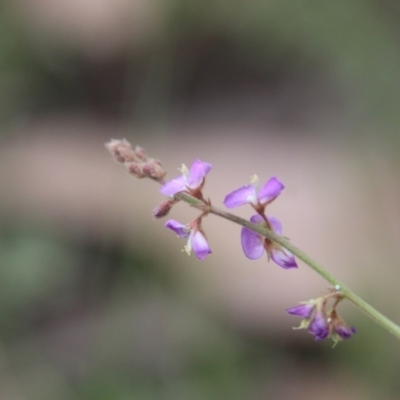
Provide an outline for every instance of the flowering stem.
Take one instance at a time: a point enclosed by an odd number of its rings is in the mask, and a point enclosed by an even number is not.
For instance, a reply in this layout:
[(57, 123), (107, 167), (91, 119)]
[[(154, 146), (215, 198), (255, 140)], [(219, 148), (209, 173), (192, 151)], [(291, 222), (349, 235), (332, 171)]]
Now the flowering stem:
[(213, 214), (221, 217), (248, 228), (277, 243), (301, 260), (341, 292), (345, 298), (349, 300), (365, 313), (369, 317), (400, 339), (400, 327), (371, 306), (361, 298), (334, 277), (319, 264), (283, 237), (278, 235), (271, 230), (256, 224), (254, 224), (240, 217), (207, 204), (185, 192), (179, 192), (175, 197), (207, 213)]

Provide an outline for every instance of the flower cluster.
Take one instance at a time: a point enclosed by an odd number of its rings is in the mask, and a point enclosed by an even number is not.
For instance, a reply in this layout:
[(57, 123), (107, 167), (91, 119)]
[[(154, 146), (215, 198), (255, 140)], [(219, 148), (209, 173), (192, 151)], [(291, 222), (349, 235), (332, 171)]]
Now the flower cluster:
[[(296, 329), (307, 329), (309, 333), (313, 334), (317, 341), (330, 337), (331, 337), (335, 345), (341, 340), (350, 338), (357, 330), (353, 327), (349, 327), (339, 315), (336, 310), (337, 305), (343, 298), (343, 294), (338, 290), (334, 290), (323, 296), (316, 299), (312, 299), (308, 301), (300, 302), (300, 305), (287, 309), (286, 312), (292, 315), (298, 316), (302, 318), (300, 325)], [(334, 300), (334, 304), (328, 308), (328, 300)]]
[[(165, 215), (164, 210), (173, 204), (177, 201), (173, 197), (178, 193), (183, 192), (187, 192), (193, 196), (204, 201), (202, 193), (202, 189), (205, 183), (205, 177), (212, 167), (209, 163), (203, 162), (199, 160), (195, 160), (192, 164), (190, 170), (183, 164), (180, 170), (181, 175), (163, 184), (160, 190), (161, 193), (172, 198), (153, 210), (153, 216), (159, 218), (161, 214)], [(198, 259), (203, 260), (211, 251), (205, 235), (201, 227), (201, 223), (204, 213), (186, 226), (175, 220), (171, 219), (166, 222), (164, 226), (175, 232), (179, 237), (187, 239), (187, 243), (184, 249), (189, 256), (192, 249)]]
[[(188, 241), (183, 248), (190, 256), (192, 249), (198, 259), (203, 260), (212, 252), (202, 227), (202, 219), (210, 213), (221, 215), (227, 214), (212, 207), (210, 201), (205, 199), (202, 192), (205, 184), (206, 176), (212, 168), (212, 164), (196, 159), (191, 165), (190, 170), (183, 164), (179, 176), (166, 182), (164, 180), (165, 172), (158, 160), (148, 157), (140, 146), (133, 149), (127, 140), (112, 140), (105, 145), (116, 160), (124, 165), (130, 173), (140, 178), (148, 177), (162, 184), (160, 192), (168, 198), (153, 210), (153, 218), (160, 218), (165, 217), (176, 203), (181, 200), (189, 201), (197, 200), (193, 205), (203, 212), (192, 222), (183, 224), (173, 219), (167, 221), (164, 226)], [(284, 269), (297, 268), (297, 264), (293, 254), (287, 249), (260, 233), (258, 227), (269, 230), (280, 236), (282, 235), (282, 223), (276, 218), (265, 214), (266, 207), (279, 196), (285, 187), (276, 177), (272, 177), (260, 188), (258, 177), (254, 176), (249, 184), (233, 191), (226, 196), (223, 203), (229, 210), (247, 204), (251, 206), (256, 213), (249, 218), (254, 229), (247, 223), (242, 222), (241, 235), (241, 245), (246, 258), (253, 260), (259, 259), (265, 252), (268, 258)], [(307, 329), (318, 341), (331, 336), (335, 345), (341, 340), (350, 338), (357, 330), (353, 327), (349, 327), (337, 313), (336, 308), (344, 296), (338, 285), (320, 298), (305, 301), (294, 307), (287, 309), (287, 313), (303, 318), (298, 329)]]
[(190, 256), (192, 248), (198, 259), (203, 260), (208, 254), (212, 253), (205, 236), (200, 227), (200, 221), (201, 220), (197, 219), (189, 225), (184, 225), (175, 220), (169, 219), (165, 224), (165, 226), (175, 232), (178, 236), (183, 238), (188, 239), (187, 243), (184, 249), (189, 256)]
[[(250, 218), (250, 222), (272, 230), (278, 235), (282, 235), (282, 226), (279, 220), (274, 217), (266, 216), (264, 212), (267, 205), (271, 203), (285, 187), (276, 177), (273, 177), (258, 191), (258, 178), (254, 176), (250, 185), (244, 186), (232, 192), (225, 197), (224, 204), (227, 208), (232, 208), (246, 204), (250, 204), (258, 213)], [(159, 192), (171, 198), (153, 210), (153, 216), (159, 218), (166, 215), (176, 201), (174, 197), (177, 193), (186, 192), (208, 204), (204, 199), (202, 192), (206, 176), (211, 169), (213, 165), (196, 159), (189, 169), (183, 164), (181, 170), (181, 175), (163, 184)], [(296, 268), (297, 264), (292, 254), (287, 250), (251, 229), (243, 227), (241, 231), (241, 243), (243, 251), (247, 258), (254, 260), (260, 258), (264, 252), (277, 264), (285, 269)], [(189, 254), (192, 247), (198, 259), (204, 259), (206, 255), (211, 253), (204, 233), (201, 229), (201, 219), (204, 214), (191, 223), (185, 226), (174, 220), (168, 220), (165, 226), (177, 233), (179, 237), (188, 238), (188, 243), (185, 248)]]
[(160, 161), (156, 159), (148, 157), (145, 153), (143, 148), (136, 146), (133, 150), (130, 143), (126, 140), (112, 139), (105, 146), (117, 162), (122, 163), (129, 173), (139, 178), (149, 178), (158, 182), (162, 182), (166, 173), (162, 167)]
[[(284, 185), (275, 177), (270, 178), (260, 190), (258, 190), (259, 181), (257, 176), (253, 176), (250, 185), (244, 186), (232, 192), (225, 197), (224, 204), (227, 208), (233, 208), (245, 204), (250, 204), (257, 213), (250, 218), (250, 222), (267, 228), (274, 231), (277, 235), (282, 235), (282, 225), (279, 220), (274, 217), (265, 215), (265, 210), (266, 206), (276, 199), (284, 188)], [(297, 264), (293, 255), (287, 250), (251, 229), (243, 227), (241, 231), (241, 243), (243, 251), (247, 258), (252, 259), (258, 259), (263, 255), (264, 251), (267, 253), (268, 259), (272, 259), (278, 265), (286, 269), (293, 268), (297, 268)]]

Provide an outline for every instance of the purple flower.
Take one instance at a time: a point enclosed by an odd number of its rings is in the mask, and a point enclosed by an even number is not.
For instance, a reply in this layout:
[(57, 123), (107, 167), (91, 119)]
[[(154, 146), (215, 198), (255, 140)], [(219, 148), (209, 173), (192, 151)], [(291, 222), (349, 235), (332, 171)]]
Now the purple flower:
[(174, 231), (178, 236), (179, 237), (185, 238), (189, 237), (190, 231), (191, 230), (187, 228), (187, 226), (182, 224), (175, 220), (173, 220), (171, 219), (167, 221), (164, 226)]
[(198, 259), (202, 260), (209, 254), (211, 253), (211, 250), (206, 239), (204, 235), (199, 228), (197, 222), (194, 227), (187, 226), (182, 224), (175, 220), (170, 219), (165, 223), (165, 227), (166, 227), (172, 230), (180, 237), (188, 239), (187, 243), (184, 249), (189, 256), (192, 249)]
[(254, 206), (263, 207), (275, 199), (281, 192), (284, 188), (284, 185), (275, 177), (271, 177), (263, 187), (259, 191), (257, 190), (258, 184), (258, 177), (254, 174), (250, 185), (244, 186), (232, 192), (225, 197), (224, 204), (227, 208), (234, 208), (244, 204), (251, 204)]
[(301, 304), (297, 306), (287, 309), (286, 308), (286, 312), (292, 315), (299, 316), (306, 319), (310, 318), (314, 310), (315, 306), (315, 304), (307, 303), (305, 304)]
[[(278, 265), (286, 269), (293, 268), (297, 268), (297, 264), (292, 253), (280, 246), (272, 242), (258, 233), (244, 226), (241, 231), (241, 243), (243, 251), (248, 259), (258, 259), (263, 255), (264, 251), (267, 251), (268, 256)], [(268, 220), (274, 232), (281, 236), (282, 233), (282, 226), (279, 220), (273, 217), (268, 217)], [(257, 224), (265, 224), (265, 222), (260, 215), (256, 214), (250, 218), (250, 222)]]
[(349, 339), (355, 332), (356, 334), (356, 330), (354, 327), (350, 327), (346, 324), (342, 318), (340, 318), (336, 311), (337, 310), (332, 310), (329, 316), (330, 318), (330, 322), (332, 333), (332, 337), (335, 342), (337, 342), (343, 339)]
[(187, 167), (183, 164), (180, 170), (182, 174), (176, 178), (164, 183), (160, 190), (161, 193), (167, 196), (173, 196), (177, 193), (183, 191), (195, 191), (201, 188), (204, 182), (204, 178), (211, 169), (212, 165), (208, 163), (197, 160), (193, 161), (189, 172)]
[(327, 319), (325, 315), (321, 310), (317, 309), (315, 313), (313, 318), (308, 326), (308, 331), (315, 336), (315, 340), (321, 340), (327, 338), (330, 332), (329, 327), (329, 325)]
[(356, 330), (354, 327), (350, 327), (346, 325), (342, 324), (341, 325), (337, 325), (333, 327), (334, 330), (341, 338), (346, 339), (350, 338), (355, 332), (356, 334)]
[[(341, 298), (342, 297), (336, 298), (337, 292), (329, 291), (326, 295), (316, 299), (300, 302), (300, 305), (290, 308), (286, 310), (289, 314), (302, 317), (300, 325), (296, 329), (306, 329), (315, 336), (315, 340), (318, 341), (330, 337), (336, 346), (338, 342), (344, 339), (349, 339), (356, 331), (356, 328), (347, 326), (337, 313), (336, 307)], [(329, 301), (335, 301), (334, 306), (327, 311)]]
[(306, 302), (302, 302), (300, 305), (290, 308), (286, 310), (289, 314), (302, 317), (303, 318), (301, 322), (299, 327), (294, 329), (306, 329), (315, 336), (315, 340), (321, 340), (329, 336), (330, 332), (330, 327), (325, 313), (323, 310), (325, 303), (322, 298), (314, 300), (310, 300)]

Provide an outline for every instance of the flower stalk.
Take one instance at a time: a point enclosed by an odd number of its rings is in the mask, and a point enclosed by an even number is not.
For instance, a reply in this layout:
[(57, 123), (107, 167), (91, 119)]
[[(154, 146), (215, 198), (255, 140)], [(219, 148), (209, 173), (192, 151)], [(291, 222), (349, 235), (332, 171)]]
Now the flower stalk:
[(400, 327), (370, 305), (341, 282), (337, 279), (322, 266), (306, 254), (283, 237), (278, 235), (273, 231), (259, 225), (255, 224), (229, 212), (217, 208), (213, 206), (207, 206), (201, 201), (191, 196), (187, 193), (182, 192), (175, 195), (175, 197), (193, 206), (202, 210), (206, 207), (209, 213), (223, 218), (250, 229), (278, 244), (288, 250), (299, 259), (301, 260), (332, 285), (332, 286), (339, 287), (344, 297), (350, 301), (362, 311), (370, 318), (387, 330), (400, 339)]
[[(283, 268), (297, 268), (295, 257), (301, 260), (332, 285), (334, 289), (324, 296), (304, 302), (287, 310), (289, 314), (300, 316), (303, 320), (299, 328), (305, 328), (319, 340), (330, 336), (335, 344), (339, 341), (351, 337), (357, 329), (347, 326), (337, 313), (336, 306), (344, 299), (349, 300), (370, 318), (400, 339), (400, 327), (366, 302), (338, 280), (323, 267), (281, 235), (282, 229), (281, 223), (274, 217), (266, 216), (265, 208), (279, 196), (285, 186), (275, 177), (270, 178), (262, 188), (258, 189), (258, 179), (255, 175), (250, 184), (233, 191), (225, 197), (224, 204), (228, 209), (248, 204), (257, 212), (249, 221), (231, 213), (215, 207), (202, 194), (205, 178), (213, 165), (196, 159), (189, 169), (183, 165), (181, 169), (181, 175), (165, 183), (164, 178), (166, 174), (159, 160), (147, 156), (142, 148), (137, 146), (133, 149), (127, 140), (111, 140), (105, 145), (116, 161), (124, 165), (129, 173), (139, 178), (149, 178), (162, 184), (160, 192), (169, 198), (153, 210), (153, 218), (165, 217), (176, 202), (182, 201), (200, 210), (201, 214), (192, 223), (184, 224), (174, 220), (168, 220), (165, 226), (182, 238), (188, 239), (185, 250), (189, 255), (192, 249), (198, 259), (203, 260), (211, 251), (201, 224), (203, 218), (210, 214), (221, 217), (242, 226), (242, 248), (247, 258), (256, 260), (266, 251), (268, 258)], [(334, 303), (330, 309), (326, 308), (328, 299), (333, 299)]]

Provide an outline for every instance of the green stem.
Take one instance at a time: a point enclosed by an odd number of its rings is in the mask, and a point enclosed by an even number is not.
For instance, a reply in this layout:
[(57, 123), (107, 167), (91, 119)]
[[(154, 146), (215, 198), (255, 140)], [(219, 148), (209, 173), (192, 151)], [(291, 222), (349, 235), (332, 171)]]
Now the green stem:
[(277, 243), (289, 251), (299, 259), (301, 260), (331, 284), (336, 287), (339, 287), (343, 295), (360, 309), (369, 317), (400, 339), (400, 327), (371, 306), (342, 283), (334, 277), (319, 264), (298, 248), (290, 243), (287, 239), (264, 227), (252, 223), (242, 218), (230, 213), (219, 209), (213, 206), (208, 206), (202, 201), (184, 192), (180, 192), (175, 197), (195, 207), (208, 213), (216, 215), (248, 228)]

